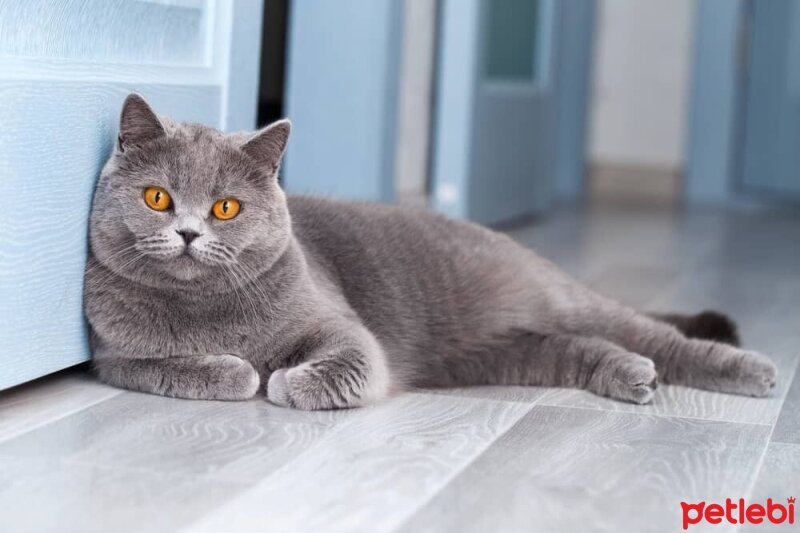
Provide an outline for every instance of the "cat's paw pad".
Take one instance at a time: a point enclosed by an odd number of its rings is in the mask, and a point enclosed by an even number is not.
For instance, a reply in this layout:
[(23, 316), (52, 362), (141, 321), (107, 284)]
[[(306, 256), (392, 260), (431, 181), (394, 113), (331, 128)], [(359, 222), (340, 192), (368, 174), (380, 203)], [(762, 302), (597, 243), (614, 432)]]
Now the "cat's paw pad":
[(287, 369), (278, 369), (271, 374), (268, 381), (266, 393), (269, 401), (274, 404), (283, 407), (290, 407), (292, 404), (287, 377)]
[(224, 400), (245, 400), (253, 397), (256, 393), (260, 384), (260, 379), (257, 372), (249, 362), (237, 356), (229, 354), (222, 354), (214, 357), (214, 363), (220, 367), (219, 377), (213, 387), (215, 399)]
[(639, 404), (646, 404), (652, 401), (658, 384), (657, 373), (653, 361), (644, 357), (631, 355), (631, 357), (627, 357), (618, 361), (613, 367), (610, 388), (610, 395), (615, 398)]
[(740, 356), (738, 377), (737, 382), (737, 393), (758, 397), (767, 397), (776, 384), (778, 372), (777, 368), (773, 362), (768, 358), (760, 353), (743, 351)]

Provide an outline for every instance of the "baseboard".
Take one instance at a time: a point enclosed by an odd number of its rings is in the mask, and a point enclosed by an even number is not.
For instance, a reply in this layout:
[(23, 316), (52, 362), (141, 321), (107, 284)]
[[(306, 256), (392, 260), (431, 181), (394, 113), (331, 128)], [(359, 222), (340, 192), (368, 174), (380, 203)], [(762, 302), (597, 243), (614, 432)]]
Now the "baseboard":
[(645, 205), (674, 206), (679, 203), (681, 195), (681, 177), (682, 173), (680, 169), (642, 165), (603, 162), (590, 164), (588, 184), (588, 198), (594, 202)]

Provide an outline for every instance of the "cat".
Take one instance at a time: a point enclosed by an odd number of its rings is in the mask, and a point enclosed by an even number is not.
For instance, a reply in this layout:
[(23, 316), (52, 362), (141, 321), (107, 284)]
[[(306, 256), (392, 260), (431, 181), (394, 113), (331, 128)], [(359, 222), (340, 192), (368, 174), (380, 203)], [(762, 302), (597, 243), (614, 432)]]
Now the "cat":
[(277, 178), (292, 126), (283, 119), (253, 134), (225, 134), (203, 125), (174, 122), (158, 116), (141, 96), (132, 93), (123, 103), (118, 140), (97, 184), (90, 220), (90, 252), (85, 277), (85, 311), (90, 325), (94, 367), (100, 380), (120, 387), (180, 398), (241, 401), (253, 397), (263, 384), (271, 403), (306, 410), (361, 407), (410, 388), (492, 384), (575, 387), (620, 400), (642, 404), (652, 401), (658, 381), (723, 392), (764, 397), (775, 384), (778, 370), (765, 355), (740, 349), (735, 326), (726, 316), (709, 311), (695, 316), (643, 314), (590, 290), (532, 251), (489, 229), (421, 210), (307, 197), (285, 197)]

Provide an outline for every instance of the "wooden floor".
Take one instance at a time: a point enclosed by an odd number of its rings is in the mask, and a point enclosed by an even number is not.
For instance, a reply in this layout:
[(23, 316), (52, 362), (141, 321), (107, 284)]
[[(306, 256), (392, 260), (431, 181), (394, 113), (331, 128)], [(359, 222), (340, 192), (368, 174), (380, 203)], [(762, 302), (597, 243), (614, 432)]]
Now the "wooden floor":
[[(780, 368), (780, 380), (771, 399), (753, 399), (661, 386), (651, 406), (639, 406), (603, 399), (580, 391), (538, 388), (480, 388), (407, 394), (370, 408), (341, 412), (302, 412), (274, 407), (261, 399), (239, 403), (181, 401), (116, 390), (97, 383), (81, 371), (73, 371), (0, 394), (0, 529), (4, 531), (211, 531), (371, 531), (563, 531), (568, 532), (679, 531), (681, 501), (767, 500), (800, 495), (800, 377), (795, 378), (800, 352), (800, 215), (762, 211), (670, 213), (606, 208), (560, 211), (545, 222), (511, 231), (512, 236), (540, 251), (599, 290), (643, 309), (694, 311), (709, 307), (726, 310), (740, 322), (746, 346), (769, 354)], [(715, 532), (734, 530), (725, 524), (704, 527)], [(763, 525), (743, 531), (767, 531)]]

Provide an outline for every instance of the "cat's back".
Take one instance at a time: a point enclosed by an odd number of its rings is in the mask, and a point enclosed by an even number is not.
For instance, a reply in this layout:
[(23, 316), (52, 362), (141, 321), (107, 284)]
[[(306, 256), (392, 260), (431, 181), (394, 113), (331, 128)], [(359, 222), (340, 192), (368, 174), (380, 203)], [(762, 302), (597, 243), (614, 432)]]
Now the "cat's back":
[(504, 236), (477, 225), (455, 220), (421, 209), (366, 202), (351, 202), (304, 196), (291, 196), (288, 201), (294, 233), (301, 243), (326, 256), (336, 257), (349, 250), (356, 250), (367, 255), (391, 258), (396, 261), (411, 256), (418, 260), (421, 254), (431, 254), (442, 258), (459, 251), (478, 253), (516, 245)]

